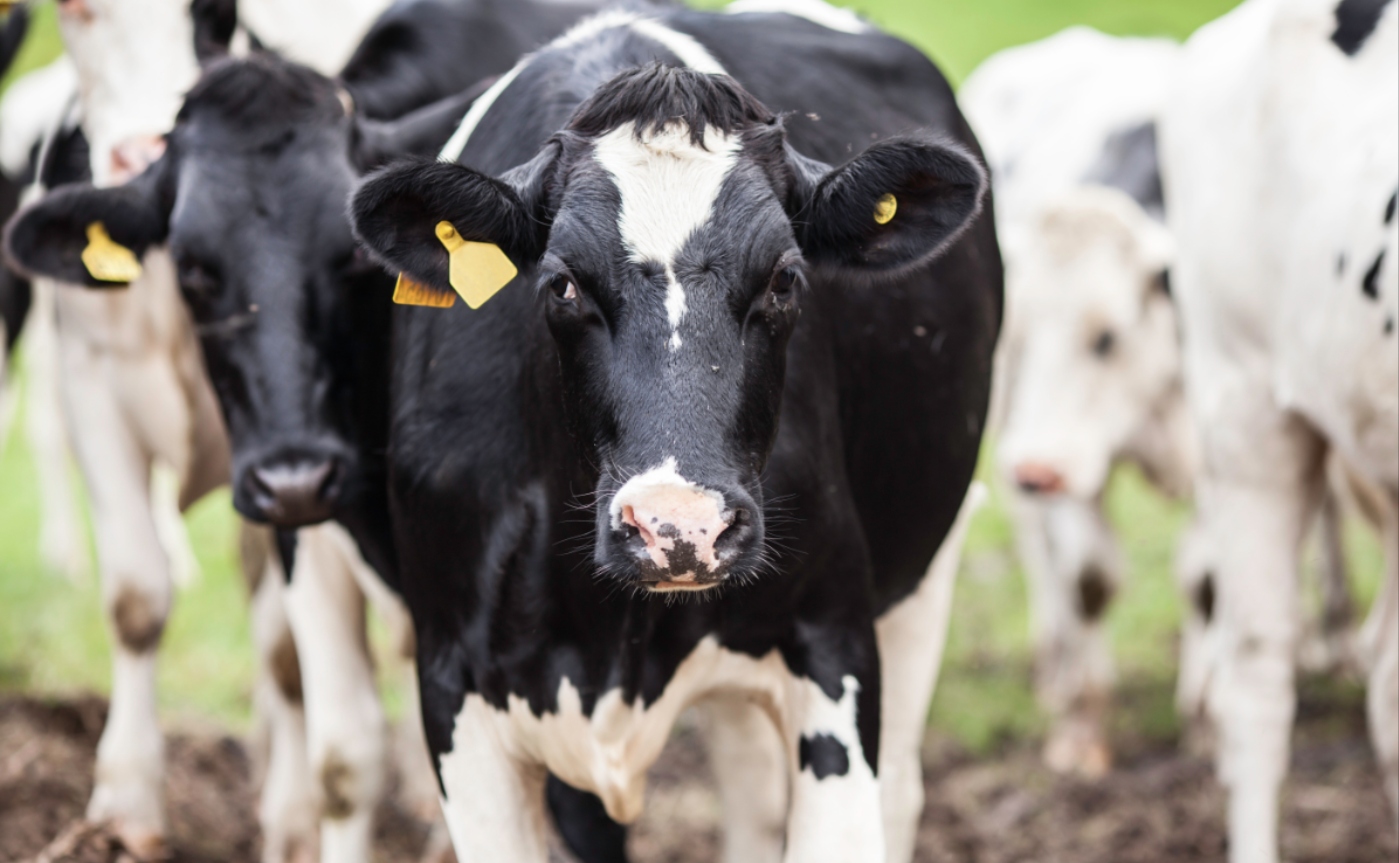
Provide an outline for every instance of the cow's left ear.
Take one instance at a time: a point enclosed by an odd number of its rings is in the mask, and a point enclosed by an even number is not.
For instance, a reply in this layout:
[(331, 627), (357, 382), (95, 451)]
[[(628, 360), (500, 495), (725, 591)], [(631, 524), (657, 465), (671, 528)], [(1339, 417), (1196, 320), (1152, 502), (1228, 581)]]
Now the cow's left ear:
[(549, 225), (540, 217), (544, 182), (540, 176), (551, 168), (558, 148), (551, 144), (534, 160), (498, 179), (457, 164), (419, 160), (398, 162), (370, 176), (351, 197), (350, 212), (354, 230), (361, 242), (391, 270), (404, 273), (414, 280), (444, 293), (453, 289), (452, 253), (463, 247), (494, 246), (507, 257), (517, 270), (536, 262), (542, 253)]
[(913, 134), (879, 142), (845, 165), (818, 175), (821, 166), (801, 157), (789, 158), (797, 179), (792, 196), (792, 216), (806, 260), (817, 264), (871, 274), (891, 274), (923, 264), (940, 254), (955, 240), (979, 212), (987, 184), (986, 174), (978, 160), (954, 143)]
[(160, 192), (161, 160), (127, 185), (100, 189), (84, 184), (65, 185), (17, 213), (5, 228), (4, 252), (14, 269), (31, 277), (48, 277), (66, 283), (103, 288), (123, 288), (140, 273), (139, 260), (149, 248), (164, 241), (168, 232), (169, 207)]

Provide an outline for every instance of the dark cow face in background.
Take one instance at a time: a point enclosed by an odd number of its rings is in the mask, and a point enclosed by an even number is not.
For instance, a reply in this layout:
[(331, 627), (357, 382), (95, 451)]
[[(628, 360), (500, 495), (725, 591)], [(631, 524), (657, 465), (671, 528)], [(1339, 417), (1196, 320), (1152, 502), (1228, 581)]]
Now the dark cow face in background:
[(90, 223), (104, 221), (113, 239), (140, 254), (152, 243), (169, 243), (181, 288), (194, 320), (234, 447), (233, 497), (236, 508), (249, 519), (293, 527), (326, 520), (360, 479), (355, 451), (366, 431), (358, 421), (373, 390), (361, 382), (384, 364), (384, 346), (364, 334), (385, 333), (390, 281), (356, 246), (343, 206), (361, 167), (356, 163), (373, 131), (347, 114), (346, 103), (330, 79), (268, 55), (214, 65), (190, 94), (163, 159), (133, 183), (114, 189), (83, 188), (56, 193), (18, 217), (9, 234), (10, 255), (25, 268), (83, 284), (97, 284), (79, 260)]
[(595, 563), (618, 580), (667, 591), (699, 590), (756, 573), (762, 562), (764, 533), (760, 478), (776, 436), (790, 338), (807, 291), (807, 274), (819, 268), (871, 274), (896, 272), (928, 260), (960, 231), (978, 207), (984, 178), (972, 159), (945, 145), (915, 137), (882, 143), (838, 171), (802, 158), (787, 146), (781, 122), (731, 79), (655, 65), (623, 74), (597, 92), (534, 160), (497, 180), (455, 165), (415, 163), (391, 168), (366, 182), (351, 205), (358, 233), (390, 265), (434, 287), (448, 289), (449, 257), (433, 230), (447, 220), (463, 239), (497, 244), (522, 270), (522, 280), (535, 285), (561, 360), (569, 421), (598, 469)]
[(371, 313), (375, 294), (382, 291), (383, 277), (357, 250), (342, 207), (357, 175), (349, 153), (351, 122), (330, 81), (296, 66), (263, 62), (215, 70), (190, 97), (172, 138), (175, 174), (169, 239), (181, 287), (200, 333), (211, 378), (218, 393), (234, 447), (234, 504), (246, 517), (291, 526), (325, 521), (354, 472), (356, 394), (349, 387), (360, 353), (374, 348), (358, 342), (366, 328), (355, 324), (354, 315)]

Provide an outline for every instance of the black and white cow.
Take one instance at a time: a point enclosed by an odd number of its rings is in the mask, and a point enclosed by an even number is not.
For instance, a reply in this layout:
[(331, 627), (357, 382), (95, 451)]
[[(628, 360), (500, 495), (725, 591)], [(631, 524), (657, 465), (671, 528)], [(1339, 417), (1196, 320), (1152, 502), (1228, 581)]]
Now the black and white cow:
[[(594, 18), (519, 64), (476, 103), (444, 154), (462, 163), (410, 162), (376, 173), (352, 199), (357, 233), (383, 261), (447, 303), (458, 289), (477, 309), (404, 309), (395, 313), (388, 462), (400, 577), (416, 626), (424, 715), (455, 847), (461, 860), (543, 861), (543, 771), (598, 794), (613, 817), (626, 823), (640, 814), (647, 769), (683, 708), (709, 694), (736, 697), (773, 720), (790, 773), (787, 829), (758, 833), (735, 861), (907, 861), (921, 801), (917, 747), (941, 647), (933, 600), (952, 575), (939, 547), (955, 550), (984, 420), (1001, 305), (1001, 268), (976, 144), (937, 68), (911, 47), (842, 16), (824, 25), (792, 16), (621, 12)], [(754, 796), (771, 783), (751, 774), (743, 793)]]
[[(134, 182), (116, 189), (81, 188), (55, 195), (31, 210), (16, 226), (14, 249), (25, 268), (97, 287), (78, 256), (86, 241), (85, 226), (99, 220), (136, 251), (168, 242), (232, 444), (235, 507), (248, 519), (278, 526), (281, 552), (292, 578), (284, 597), (302, 673), (287, 675), (284, 648), (273, 638), (273, 677), (289, 700), (306, 706), (312, 774), (321, 778), (325, 814), (320, 847), (325, 860), (367, 859), (372, 812), (384, 783), (383, 718), (362, 630), (365, 593), (381, 608), (398, 604), (380, 580), (394, 581), (394, 554), (388, 536), (383, 457), (386, 424), (388, 307), (393, 281), (356, 251), (343, 204), (357, 175), (390, 153), (437, 152), (484, 85), (445, 99), (395, 123), (377, 119), (460, 89), (484, 75), (506, 71), (520, 54), (561, 31), (592, 8), (579, 4), (513, 4), (420, 1), (396, 5), (375, 24), (337, 81), (267, 54), (214, 64), (186, 98), (162, 159)], [(271, 771), (264, 809), (297, 798), (295, 777)], [(271, 813), (264, 821), (269, 850), (306, 843)], [(555, 797), (586, 819), (590, 808), (560, 788)], [(358, 544), (331, 526), (297, 530), (332, 519), (350, 529)]]
[(1174, 283), (1183, 324), (1186, 391), (1203, 450), (1196, 502), (1216, 564), (1218, 649), (1208, 705), (1220, 729), (1220, 775), (1229, 789), (1230, 858), (1237, 863), (1277, 863), (1278, 794), (1286, 777), (1294, 704), (1300, 540), (1322, 499), (1325, 457), (1330, 450), (1380, 492), (1386, 573), (1364, 642), (1371, 733), (1390, 800), (1399, 815), (1399, 349), (1396, 345), (1399, 310), (1399, 215), (1399, 5), (1391, 0), (1249, 0), (1190, 38), (1160, 126), (1169, 223), (1179, 245)]

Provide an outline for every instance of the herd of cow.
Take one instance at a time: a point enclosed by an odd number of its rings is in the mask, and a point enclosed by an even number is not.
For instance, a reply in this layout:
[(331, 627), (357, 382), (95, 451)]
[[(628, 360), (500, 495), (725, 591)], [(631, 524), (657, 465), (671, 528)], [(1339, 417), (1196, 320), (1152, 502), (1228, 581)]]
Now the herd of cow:
[[(981, 491), (971, 480), (987, 427), (995, 433), (1035, 607), (1040, 692), (1055, 721), (1045, 754), (1054, 767), (1099, 775), (1112, 761), (1104, 727), (1113, 671), (1100, 623), (1124, 569), (1102, 505), (1109, 474), (1124, 461), (1197, 508), (1177, 561), (1188, 608), (1178, 703), (1216, 733), (1234, 863), (1273, 863), (1303, 631), (1299, 555), (1315, 522), (1326, 549), (1332, 653), (1368, 673), (1371, 732), (1391, 800), (1399, 806), (1399, 41), (1399, 5), (1388, 0), (1249, 0), (1181, 45), (1074, 30), (991, 58), (957, 95), (921, 52), (822, 0), (739, 0), (720, 13), (631, 0), (58, 0), (66, 55), (15, 83), (0, 104), (0, 157), (7, 214), (0, 339), (25, 333), (30, 429), (43, 492), (45, 556), (69, 572), (83, 564), (62, 477), (69, 444), (85, 479), (113, 648), (112, 698), (89, 809), (139, 861), (167, 854), (154, 661), (176, 582), (193, 563), (177, 514), (217, 486), (232, 484), (260, 660), (257, 708), (272, 740), (260, 811), (264, 861), (368, 862), (374, 805), (385, 791), (389, 744), (365, 637), (366, 601), (393, 620), (414, 690), (409, 795), (446, 818), (434, 852), (469, 861), (546, 861), (546, 816), (581, 861), (620, 861), (653, 763), (681, 711), (699, 707), (722, 800), (729, 863), (908, 863), (922, 803), (920, 743), (951, 614), (962, 538)], [(1337, 524), (1355, 506), (1380, 531), (1388, 567), (1370, 620), (1351, 639)], [(0, 33), (0, 60), (13, 60), (28, 18), (19, 6)]]

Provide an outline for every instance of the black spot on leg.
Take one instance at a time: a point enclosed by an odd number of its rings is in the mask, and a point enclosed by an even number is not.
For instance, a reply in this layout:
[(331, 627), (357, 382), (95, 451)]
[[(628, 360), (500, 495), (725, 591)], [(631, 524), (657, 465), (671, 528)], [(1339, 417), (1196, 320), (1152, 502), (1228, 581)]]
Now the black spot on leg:
[(1194, 593), (1194, 604), (1206, 624), (1212, 623), (1215, 609), (1216, 597), (1213, 573), (1207, 573), (1197, 586)]
[(1399, 206), (1399, 189), (1396, 189), (1396, 192), (1392, 194), (1386, 207), (1384, 219), (1384, 224), (1388, 225), (1392, 223), (1396, 216), (1396, 207)]
[(1336, 28), (1331, 37), (1334, 44), (1347, 55), (1352, 57), (1358, 54), (1375, 30), (1384, 11), (1391, 0), (1341, 0), (1335, 10)]
[(1378, 280), (1386, 252), (1382, 250), (1366, 273), (1362, 282), (1362, 293), (1371, 300), (1379, 300), (1379, 289)]
[(849, 756), (846, 747), (834, 736), (826, 734), (819, 734), (812, 737), (803, 735), (799, 742), (799, 764), (801, 770), (810, 769), (819, 781), (830, 776), (845, 776), (849, 770)]
[(1384, 326), (1384, 333), (1387, 337), (1393, 335), (1395, 330), (1395, 320), (1393, 316), (1386, 317), (1386, 320)]
[(1348, 259), (1345, 251), (1337, 254), (1336, 267), (1336, 275), (1339, 277), (1343, 276), (1347, 267)]
[(1101, 618), (1112, 597), (1113, 591), (1110, 581), (1100, 569), (1094, 566), (1088, 566), (1080, 575), (1078, 583), (1079, 601), (1079, 609), (1082, 619), (1090, 623), (1095, 622)]

